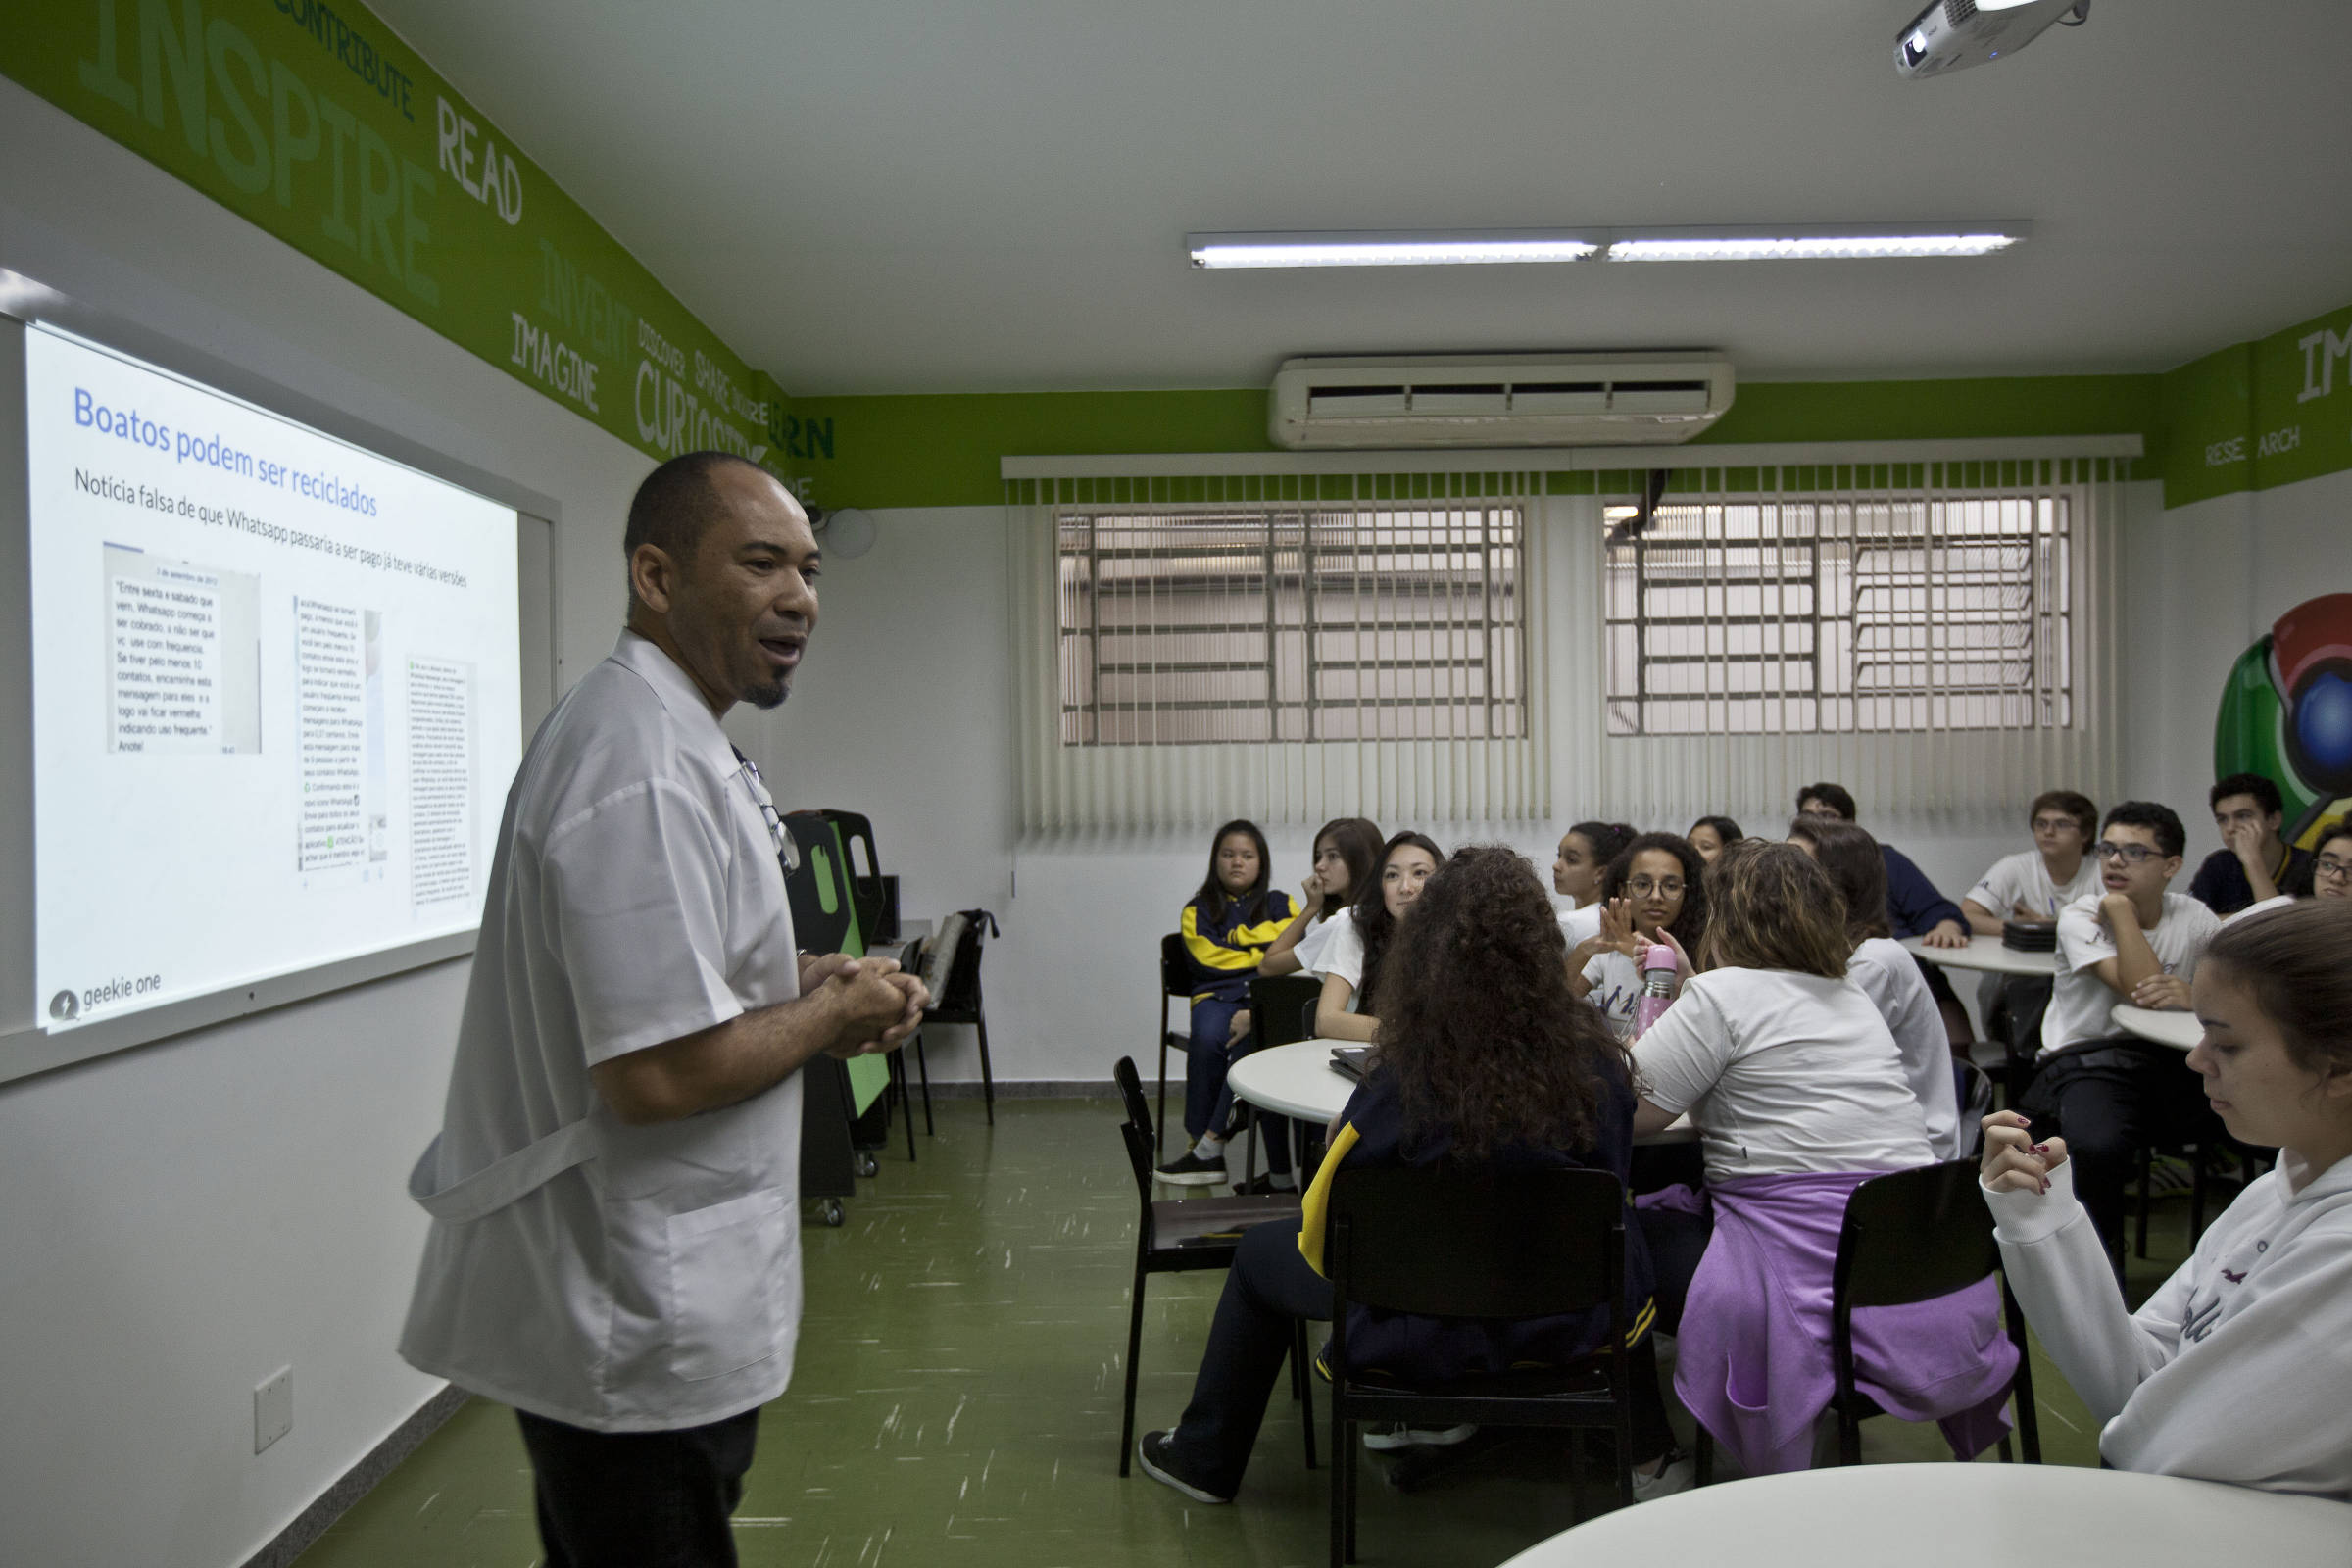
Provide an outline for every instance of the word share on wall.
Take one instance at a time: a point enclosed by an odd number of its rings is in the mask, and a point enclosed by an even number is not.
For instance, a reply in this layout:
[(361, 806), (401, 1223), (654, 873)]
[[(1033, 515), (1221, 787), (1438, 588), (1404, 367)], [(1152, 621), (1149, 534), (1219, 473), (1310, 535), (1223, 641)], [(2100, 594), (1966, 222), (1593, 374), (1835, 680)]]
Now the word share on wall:
[(516, 513), (405, 466), (160, 370), (43, 329), (26, 332), (34, 718), (36, 963), (41, 1025), (53, 1031), (472, 928), (479, 922), (490, 838), (520, 751)]

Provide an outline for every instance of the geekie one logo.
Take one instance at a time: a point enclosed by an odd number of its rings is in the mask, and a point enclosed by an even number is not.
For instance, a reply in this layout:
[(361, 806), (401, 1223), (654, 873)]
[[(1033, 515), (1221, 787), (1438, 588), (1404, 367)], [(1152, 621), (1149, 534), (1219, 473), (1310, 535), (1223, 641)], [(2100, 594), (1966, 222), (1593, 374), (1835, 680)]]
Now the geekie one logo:
[(157, 992), (163, 988), (160, 973), (137, 977), (118, 977), (98, 986), (77, 992), (71, 989), (61, 990), (53, 996), (48, 1005), (49, 1016), (56, 1021), (73, 1021), (84, 1013), (113, 1004)]

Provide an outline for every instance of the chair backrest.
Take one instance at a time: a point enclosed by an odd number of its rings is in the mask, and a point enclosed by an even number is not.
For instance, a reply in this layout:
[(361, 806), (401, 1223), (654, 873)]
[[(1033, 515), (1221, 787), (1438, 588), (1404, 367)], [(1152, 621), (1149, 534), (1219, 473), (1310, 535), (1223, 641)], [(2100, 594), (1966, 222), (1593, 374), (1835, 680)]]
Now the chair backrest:
[(1981, 1141), (1983, 1118), (1992, 1110), (1993, 1087), (1990, 1078), (1973, 1062), (1954, 1059), (1955, 1085), (1961, 1139), (1961, 1155), (1974, 1158)]
[(1312, 1038), (1311, 1011), (1320, 996), (1321, 980), (1307, 974), (1252, 978), (1249, 986), (1253, 1032), (1261, 1050)]
[(1152, 1162), (1156, 1141), (1150, 1107), (1140, 1084), (1140, 1075), (1131, 1057), (1121, 1056), (1114, 1065), (1114, 1080), (1118, 1087), (1125, 1112), (1121, 1130), (1133, 1172), (1148, 1212), (1152, 1175)]
[(999, 934), (994, 914), (985, 908), (956, 911), (963, 922), (948, 959), (943, 981), (934, 993), (933, 1012), (963, 1016), (962, 1021), (971, 1022), (982, 1006), (981, 972), (984, 937)]
[(1430, 1316), (1523, 1318), (1577, 1311), (1616, 1301), (1622, 1290), (1627, 1209), (1623, 1187), (1612, 1173), (1583, 1169), (1462, 1167), (1436, 1165), (1340, 1169), (1332, 1184), (1325, 1255), (1336, 1294), (1351, 1304)]
[(1163, 936), (1160, 947), (1160, 985), (1163, 1001), (1168, 998), (1190, 998), (1191, 984), (1184, 940), (1180, 933), (1170, 933)]
[(1848, 1309), (1908, 1304), (1957, 1292), (1995, 1272), (2000, 1264), (1991, 1212), (1979, 1192), (1979, 1166), (1975, 1160), (1958, 1160), (1871, 1178), (1854, 1189), (1846, 1207), (1834, 1275), (1835, 1299)]
[(1311, 1039), (1319, 1037), (1319, 1016), (1320, 993), (1316, 997), (1311, 998), (1304, 1003), (1300, 1017), (1299, 1027), (1301, 1039)]

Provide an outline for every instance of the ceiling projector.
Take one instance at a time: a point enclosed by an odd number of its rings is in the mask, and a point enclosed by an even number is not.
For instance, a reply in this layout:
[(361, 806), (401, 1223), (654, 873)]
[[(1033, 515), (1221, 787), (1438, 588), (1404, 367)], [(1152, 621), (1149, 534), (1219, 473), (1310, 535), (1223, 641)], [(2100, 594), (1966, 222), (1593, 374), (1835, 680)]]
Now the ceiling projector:
[(1936, 0), (1897, 35), (1893, 58), (1898, 74), (1907, 78), (1923, 78), (1995, 60), (2025, 47), (2055, 22), (2078, 26), (2087, 16), (2090, 0)]

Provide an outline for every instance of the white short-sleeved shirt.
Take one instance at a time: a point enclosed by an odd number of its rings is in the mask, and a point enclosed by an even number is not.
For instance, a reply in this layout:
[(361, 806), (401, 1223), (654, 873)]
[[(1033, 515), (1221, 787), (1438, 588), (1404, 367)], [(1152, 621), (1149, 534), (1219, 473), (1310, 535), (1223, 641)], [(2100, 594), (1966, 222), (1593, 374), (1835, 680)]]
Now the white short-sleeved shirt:
[(2073, 880), (2062, 886), (2054, 882), (2038, 851), (2030, 850), (2006, 856), (1995, 862), (1965, 897), (2003, 921), (2013, 918), (2013, 907), (2021, 903), (2053, 922), (2067, 905), (2085, 895), (2100, 892), (2102, 885), (2097, 857), (2085, 855)]
[(1912, 954), (1889, 938), (1871, 938), (1859, 945), (1849, 960), (1848, 976), (1869, 997), (1895, 1039), (1905, 1074), (1925, 1115), (1929, 1144), (1936, 1159), (1947, 1160), (1964, 1156), (1954, 1063), (1948, 1035), (1936, 1001)]
[[(2060, 1052), (2087, 1042), (2117, 1039), (2125, 1033), (2111, 1019), (2112, 1006), (2129, 1000), (2110, 989), (2094, 970), (2101, 961), (2117, 956), (2117, 947), (2100, 918), (2101, 894), (2094, 893), (2068, 904), (2057, 920), (2058, 975), (2043, 1022), (2043, 1046), (2036, 1059), (2044, 1062)], [(2144, 932), (2164, 973), (2191, 980), (2199, 955), (2223, 922), (2203, 903), (2187, 895), (2165, 893), (2158, 926)]]
[(1366, 955), (1361, 932), (1352, 919), (1351, 912), (1345, 924), (1334, 923), (1335, 927), (1320, 955), (1320, 972), (1327, 977), (1338, 976), (1352, 988), (1344, 1011), (1351, 1013), (1363, 1012), (1363, 993), (1362, 980)]
[(664, 1430), (710, 1423), (767, 1402), (787, 1387), (801, 1314), (798, 1180), (802, 1090), (799, 1075), (736, 1106), (659, 1125), (624, 1126), (604, 1105), (589, 1077), (592, 1064), (692, 1033), (799, 993), (795, 942), (775, 842), (747, 771), (689, 677), (650, 641), (624, 633), (617, 648), (562, 700), (534, 736), (507, 800), (456, 1051), (441, 1138), (421, 1180), (445, 1189), (584, 1118), (592, 1156), (475, 1219), (432, 1223), (399, 1351), (418, 1369), (541, 1416), (604, 1432)]
[(1609, 949), (1594, 956), (1583, 969), (1583, 977), (1590, 987), (1585, 1000), (1600, 1011), (1619, 1041), (1628, 1040), (1633, 1034), (1637, 1010), (1642, 990), (1642, 975), (1633, 959), (1621, 952)]
[[(1321, 974), (1330, 972), (1323, 958), (1338, 931), (1344, 924), (1352, 930), (1352, 907), (1343, 907), (1313, 924), (1294, 947), (1293, 954), (1303, 971)], [(1360, 941), (1358, 947), (1360, 966)]]
[(1708, 1179), (1765, 1174), (1896, 1170), (1933, 1162), (1923, 1113), (1905, 1076), (1893, 1037), (1868, 997), (1853, 982), (1780, 970), (1717, 969), (1688, 979), (1673, 1006), (1632, 1046), (1642, 1095), (1660, 1109), (1690, 1113), (1700, 1133)]
[(1571, 951), (1583, 942), (1595, 937), (1599, 934), (1604, 906), (1598, 900), (1578, 908), (1558, 910), (1556, 917), (1566, 943)]

